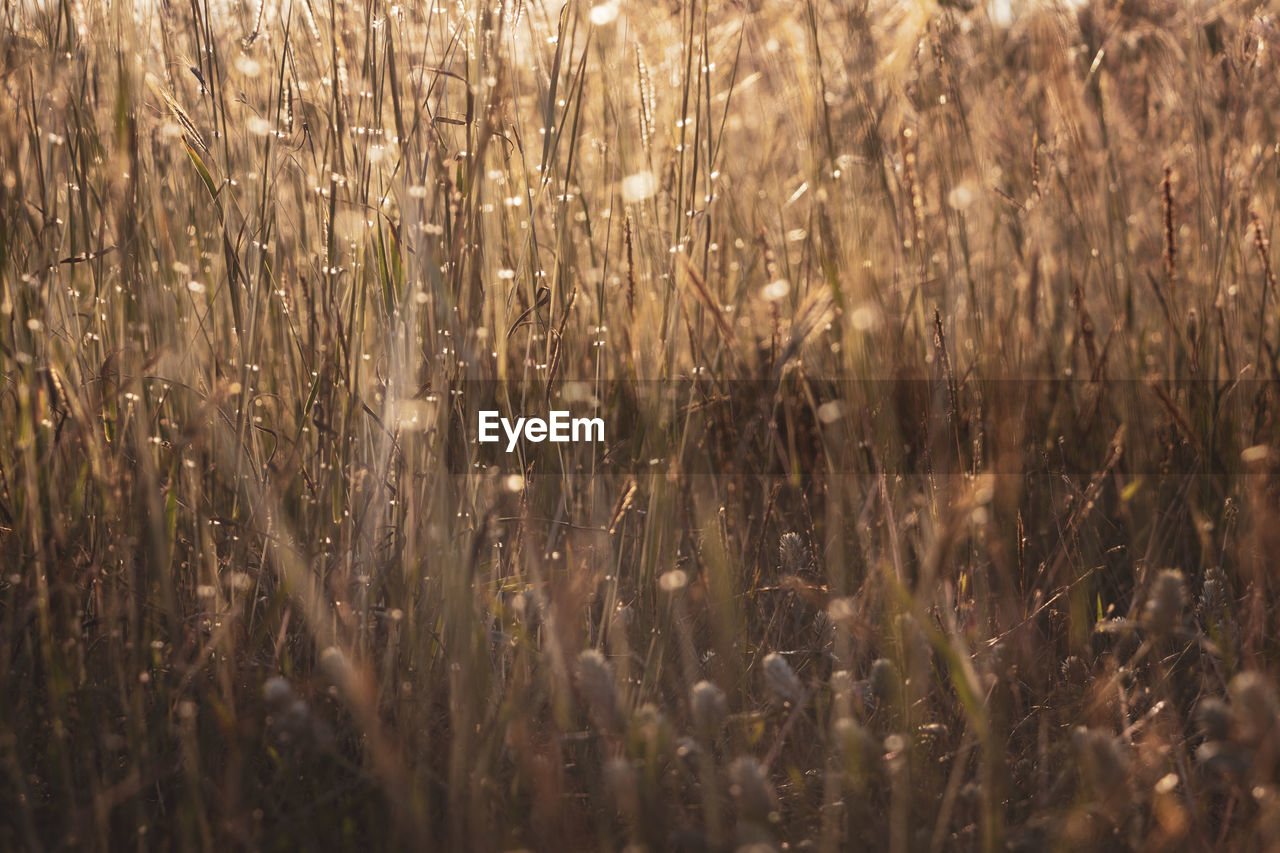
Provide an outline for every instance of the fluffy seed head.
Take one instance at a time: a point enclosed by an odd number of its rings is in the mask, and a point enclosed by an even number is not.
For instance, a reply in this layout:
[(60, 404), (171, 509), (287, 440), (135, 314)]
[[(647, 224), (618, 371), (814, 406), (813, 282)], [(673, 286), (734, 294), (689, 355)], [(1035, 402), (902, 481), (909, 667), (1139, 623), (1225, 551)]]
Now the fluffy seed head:
[(832, 730), (842, 758), (846, 771), (856, 778), (860, 778), (870, 771), (876, 764), (882, 753), (876, 741), (865, 728), (851, 717), (845, 717), (835, 723)]
[(1117, 794), (1127, 781), (1129, 772), (1129, 758), (1119, 740), (1111, 733), (1103, 730), (1080, 727), (1075, 730), (1072, 739), (1083, 776), (1099, 796), (1105, 798)]
[(740, 819), (750, 822), (764, 822), (777, 812), (777, 798), (772, 785), (759, 761), (752, 756), (742, 756), (734, 760), (729, 769), (730, 791), (737, 805)]
[(769, 691), (783, 701), (795, 703), (799, 701), (803, 695), (804, 689), (802, 682), (785, 659), (779, 654), (774, 652), (769, 654), (764, 658), (763, 665), (765, 684)]
[(1185, 578), (1180, 571), (1173, 569), (1161, 570), (1155, 581), (1143, 612), (1143, 624), (1148, 630), (1157, 635), (1168, 634), (1180, 625), (1187, 598)]
[(605, 790), (619, 815), (628, 820), (634, 820), (639, 812), (639, 796), (635, 769), (631, 762), (624, 759), (616, 758), (606, 762), (603, 769), (604, 784)]
[(1251, 671), (1238, 674), (1227, 686), (1240, 738), (1244, 743), (1256, 743), (1274, 732), (1280, 722), (1280, 701), (1270, 680), (1256, 672)]
[(892, 661), (886, 658), (880, 658), (872, 663), (869, 679), (869, 684), (872, 695), (879, 703), (891, 703), (896, 700), (899, 693), (901, 681), (900, 675), (896, 666)]
[(333, 646), (324, 649), (319, 656), (319, 669), (328, 682), (341, 690), (345, 690), (350, 686), (353, 676), (352, 668), (349, 660), (342, 650)]
[(1254, 763), (1255, 751), (1234, 742), (1215, 740), (1210, 740), (1203, 743), (1196, 749), (1195, 757), (1200, 767), (1210, 775), (1226, 779), (1238, 779), (1248, 772)]
[(289, 683), (283, 678), (279, 676), (273, 676), (266, 681), (263, 687), (263, 698), (270, 709), (277, 710), (284, 708), (294, 697), (293, 691)]
[(1216, 697), (1210, 697), (1203, 700), (1197, 705), (1195, 715), (1201, 732), (1207, 740), (1224, 740), (1229, 739), (1233, 720), (1231, 711), (1225, 702)]
[(703, 679), (692, 686), (690, 693), (690, 707), (695, 727), (700, 734), (709, 735), (718, 731), (728, 712), (727, 702), (724, 692), (716, 685)]
[(653, 703), (644, 703), (635, 710), (631, 722), (632, 730), (639, 739), (655, 750), (661, 749), (663, 745), (669, 738), (670, 733), (667, 726), (665, 717), (659, 708)]
[(585, 702), (593, 723), (599, 728), (608, 731), (616, 731), (619, 717), (615, 681), (613, 668), (601, 653), (594, 649), (587, 649), (579, 654), (577, 664), (577, 681), (579, 690)]

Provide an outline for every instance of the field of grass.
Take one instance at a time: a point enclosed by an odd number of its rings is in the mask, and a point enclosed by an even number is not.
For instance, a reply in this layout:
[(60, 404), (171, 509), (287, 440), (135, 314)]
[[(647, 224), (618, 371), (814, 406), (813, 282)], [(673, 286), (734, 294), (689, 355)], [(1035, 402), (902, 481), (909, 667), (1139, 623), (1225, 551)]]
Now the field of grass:
[[(1280, 228), (1280, 2), (1108, 0), (978, 3), (890, 0), (520, 2), (331, 0), (2, 0), (0, 46), (0, 850), (283, 850), (1267, 850), (1280, 838), (1280, 302), (1270, 241)], [(560, 408), (605, 419), (605, 444), (494, 446), (475, 441), (478, 408), (535, 416)]]

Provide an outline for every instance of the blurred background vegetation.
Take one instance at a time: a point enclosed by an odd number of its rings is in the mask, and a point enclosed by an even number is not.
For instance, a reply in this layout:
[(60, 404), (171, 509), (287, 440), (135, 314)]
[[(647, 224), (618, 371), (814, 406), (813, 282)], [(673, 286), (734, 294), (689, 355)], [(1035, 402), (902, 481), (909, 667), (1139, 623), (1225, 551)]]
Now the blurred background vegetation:
[[(3, 849), (1101, 849), (1270, 849), (1280, 837), (1280, 728), (1275, 559), (1280, 550), (1280, 306), (1270, 249), (1277, 219), (1280, 32), (1276, 2), (1145, 0), (976, 4), (914, 0), (395, 4), (381, 0), (4, 0), (0, 40), (0, 828)], [(471, 419), (478, 390), (509, 413), (535, 415), (564, 406), (605, 418), (608, 446), (534, 446), (481, 456)]]

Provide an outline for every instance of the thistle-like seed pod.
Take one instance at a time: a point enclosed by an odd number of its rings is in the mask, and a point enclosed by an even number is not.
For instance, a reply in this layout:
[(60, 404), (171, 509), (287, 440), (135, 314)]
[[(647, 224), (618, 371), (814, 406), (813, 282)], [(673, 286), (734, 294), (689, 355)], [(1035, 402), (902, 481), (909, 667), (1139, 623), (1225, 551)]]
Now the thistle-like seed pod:
[(1082, 686), (1088, 683), (1090, 676), (1089, 668), (1079, 656), (1072, 655), (1065, 658), (1059, 667), (1063, 678), (1068, 684), (1075, 686)]
[(1202, 621), (1207, 625), (1211, 625), (1221, 620), (1228, 603), (1229, 589), (1225, 575), (1220, 567), (1212, 567), (1206, 570), (1199, 607), (1199, 614)]
[(804, 695), (804, 687), (800, 679), (792, 669), (790, 665), (780, 654), (774, 652), (769, 654), (764, 658), (763, 665), (765, 684), (769, 691), (785, 702), (798, 703)]
[(801, 537), (796, 532), (787, 532), (780, 537), (779, 544), (779, 556), (783, 571), (789, 574), (793, 574), (803, 569), (808, 568), (810, 560), (808, 551)]

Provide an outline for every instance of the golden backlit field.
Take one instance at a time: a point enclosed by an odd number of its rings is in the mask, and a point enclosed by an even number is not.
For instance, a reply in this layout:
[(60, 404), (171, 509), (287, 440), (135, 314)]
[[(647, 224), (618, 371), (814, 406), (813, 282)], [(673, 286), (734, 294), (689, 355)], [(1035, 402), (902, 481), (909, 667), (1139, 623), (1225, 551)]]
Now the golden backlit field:
[[(393, 4), (383, 0), (2, 0), (0, 46), (0, 850), (185, 850), (1265, 850), (1280, 840), (1280, 307), (1271, 242), (1280, 227), (1280, 2), (1185, 0), (963, 3), (928, 0)], [(479, 445), (477, 409), (532, 416), (560, 408), (604, 418), (605, 444)]]

